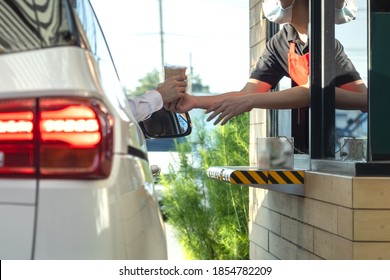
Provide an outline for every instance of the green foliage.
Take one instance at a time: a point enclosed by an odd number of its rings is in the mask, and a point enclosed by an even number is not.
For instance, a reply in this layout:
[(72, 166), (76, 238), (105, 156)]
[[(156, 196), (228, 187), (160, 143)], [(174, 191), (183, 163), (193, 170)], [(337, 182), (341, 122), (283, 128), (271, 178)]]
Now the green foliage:
[(209, 93), (210, 91), (210, 87), (208, 86), (203, 85), (201, 78), (200, 79), (199, 75), (196, 75), (192, 77), (192, 92), (201, 93)]
[[(133, 90), (125, 88), (126, 93), (128, 97), (135, 97), (144, 94), (146, 91), (155, 89), (160, 82), (160, 72), (155, 69), (145, 75), (146, 76), (138, 80), (139, 84), (140, 85)], [(199, 75), (196, 75), (192, 77), (192, 90), (193, 92), (204, 93), (209, 93), (210, 89), (208, 85), (203, 85), (202, 81)]]
[[(248, 220), (249, 192), (247, 187), (230, 185), (207, 177), (206, 170), (211, 166), (229, 166), (248, 165), (249, 157), (248, 145), (249, 141), (249, 114), (244, 114), (233, 119), (225, 126), (218, 126), (211, 132), (205, 130), (204, 121), (194, 120), (193, 141), (179, 144), (178, 148), (180, 155), (180, 170), (171, 170), (171, 173), (162, 177), (162, 182), (166, 187), (164, 193), (164, 210), (168, 217), (168, 221), (175, 229), (179, 239), (186, 250), (190, 258), (206, 260), (249, 259)], [(192, 149), (192, 153), (187, 152)]]
[(160, 82), (159, 73), (155, 68), (154, 70), (146, 74), (146, 76), (138, 81), (140, 85), (134, 90), (127, 90), (127, 93), (129, 97), (133, 97), (141, 95), (145, 93), (146, 91), (155, 89), (159, 83)]

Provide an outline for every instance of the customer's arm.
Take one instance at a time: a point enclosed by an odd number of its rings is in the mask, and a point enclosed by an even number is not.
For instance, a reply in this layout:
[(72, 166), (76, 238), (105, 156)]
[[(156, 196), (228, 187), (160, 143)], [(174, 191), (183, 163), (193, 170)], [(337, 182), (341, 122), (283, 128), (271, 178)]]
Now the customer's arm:
[(137, 121), (142, 121), (146, 119), (153, 113), (161, 109), (164, 104), (168, 104), (169, 102), (173, 102), (183, 96), (186, 89), (187, 84), (185, 80), (187, 79), (186, 75), (176, 75), (178, 76), (173, 76), (157, 86), (156, 90), (148, 91), (144, 94), (128, 100), (131, 110), (133, 114)]
[(154, 90), (151, 90), (142, 95), (138, 96), (134, 98), (128, 99), (128, 102), (133, 115), (138, 122), (142, 121), (148, 118), (153, 112), (157, 111), (163, 107), (163, 100), (161, 95), (158, 91)]

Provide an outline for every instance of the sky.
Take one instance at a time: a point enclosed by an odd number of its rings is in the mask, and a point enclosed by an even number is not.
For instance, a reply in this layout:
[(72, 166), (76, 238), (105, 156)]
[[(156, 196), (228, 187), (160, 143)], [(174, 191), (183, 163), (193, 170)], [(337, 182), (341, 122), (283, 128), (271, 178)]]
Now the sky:
[(335, 31), (336, 31), (335, 35), (338, 40), (344, 45), (345, 51), (352, 61), (360, 74), (363, 80), (367, 83), (367, 16), (367, 0), (358, 0), (358, 11), (356, 19), (347, 24), (336, 25)]
[[(194, 75), (199, 75), (205, 85), (209, 85), (212, 93), (219, 93), (241, 89), (245, 84), (249, 76), (249, 0), (162, 0), (163, 30), (165, 63), (192, 67)], [(159, 0), (91, 0), (98, 16), (110, 48), (122, 82), (126, 87), (133, 89), (139, 85), (139, 80), (154, 69), (161, 70), (162, 66), (161, 58)], [(336, 26), (336, 36), (345, 47), (347, 53), (353, 61), (364, 79), (366, 81), (367, 63), (364, 55), (367, 43), (366, 20), (366, 0), (358, 0), (359, 7), (357, 19), (347, 24)]]
[[(194, 75), (199, 75), (204, 85), (208, 85), (213, 93), (218, 93), (235, 90), (240, 90), (245, 84), (249, 76), (249, 0), (162, 0), (165, 64), (182, 65), (192, 68)], [(160, 34), (159, 0), (91, 0), (100, 22), (122, 82), (126, 87), (133, 89), (140, 84), (138, 80), (155, 69), (162, 70)]]

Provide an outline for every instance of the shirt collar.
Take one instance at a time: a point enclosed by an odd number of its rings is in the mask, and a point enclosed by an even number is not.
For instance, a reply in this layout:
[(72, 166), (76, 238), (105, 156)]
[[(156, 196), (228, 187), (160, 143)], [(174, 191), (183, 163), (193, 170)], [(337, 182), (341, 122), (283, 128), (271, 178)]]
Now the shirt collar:
[(288, 42), (295, 42), (299, 41), (299, 37), (297, 32), (294, 27), (290, 24), (286, 24), (285, 27), (285, 28), (287, 32), (287, 38)]
[(286, 24), (285, 29), (286, 27), (287, 35), (287, 41), (290, 42), (294, 42), (299, 44), (300, 45), (304, 45), (302, 46), (306, 47), (308, 46), (308, 42), (305, 44), (303, 44), (301, 40), (300, 41), (298, 33), (292, 24)]

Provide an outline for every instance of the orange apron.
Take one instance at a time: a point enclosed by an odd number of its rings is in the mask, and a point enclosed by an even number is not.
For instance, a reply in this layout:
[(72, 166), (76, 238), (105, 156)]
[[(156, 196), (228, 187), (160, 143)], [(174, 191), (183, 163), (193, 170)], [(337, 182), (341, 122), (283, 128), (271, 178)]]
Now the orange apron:
[(290, 51), (288, 55), (288, 65), (290, 78), (298, 85), (303, 85), (307, 84), (309, 76), (309, 52), (304, 55), (299, 55), (295, 53), (295, 44), (294, 42), (290, 42)]

